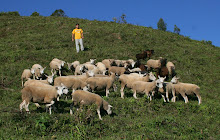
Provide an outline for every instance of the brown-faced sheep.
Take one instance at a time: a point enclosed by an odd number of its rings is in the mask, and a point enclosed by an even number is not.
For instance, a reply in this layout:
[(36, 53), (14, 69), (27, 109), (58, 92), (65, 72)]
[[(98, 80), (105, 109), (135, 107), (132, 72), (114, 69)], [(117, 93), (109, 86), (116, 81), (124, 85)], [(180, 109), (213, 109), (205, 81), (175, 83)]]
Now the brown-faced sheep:
[(105, 89), (106, 91), (106, 96), (107, 98), (109, 94), (109, 90), (113, 85), (115, 80), (115, 76), (116, 77), (114, 73), (113, 74), (112, 72), (110, 77), (91, 77), (86, 80), (86, 84), (87, 83), (89, 88), (93, 91), (96, 89), (98, 90)]
[(121, 84), (121, 88), (120, 90), (121, 94), (121, 98), (124, 98), (124, 89), (125, 87), (132, 88), (132, 86), (133, 82), (138, 81), (143, 81), (148, 82), (150, 80), (155, 80), (156, 78), (151, 71), (150, 73), (149, 73), (146, 75), (142, 77), (134, 75), (130, 75), (124, 74), (119, 77), (119, 81)]
[(138, 93), (142, 92), (140, 93), (145, 93), (149, 98), (150, 96), (150, 101), (152, 100), (151, 95), (148, 93), (151, 92), (153, 97), (155, 92), (156, 87), (160, 88), (164, 87), (163, 86), (164, 79), (167, 77), (164, 78), (160, 77), (159, 78), (158, 80), (151, 81), (153, 82), (136, 81), (132, 84), (133, 96), (136, 100), (137, 98), (136, 94), (138, 91)]
[(172, 101), (175, 102), (176, 100), (176, 94), (181, 94), (181, 95), (184, 99), (186, 104), (187, 102), (188, 104), (188, 99), (186, 95), (195, 94), (197, 96), (198, 100), (198, 102), (199, 106), (202, 102), (202, 100), (200, 94), (200, 87), (194, 84), (187, 83), (183, 83), (178, 81), (179, 77), (178, 79), (176, 76), (174, 76), (171, 81), (173, 90), (172, 91), (173, 97)]
[(102, 120), (101, 114), (100, 113), (100, 109), (102, 108), (107, 111), (107, 112), (109, 115), (112, 114), (112, 109), (111, 111), (112, 106), (98, 95), (93, 93), (81, 90), (78, 90), (73, 93), (72, 94), (72, 100), (73, 102), (70, 107), (70, 113), (72, 116), (73, 112), (73, 106), (82, 105), (80, 106), (85, 105), (89, 105), (96, 104), (97, 106), (97, 112), (100, 120)]
[(59, 97), (60, 96), (64, 93), (66, 93), (69, 91), (63, 86), (56, 87), (49, 85), (38, 82), (36, 87), (36, 83), (34, 84), (29, 84), (29, 85), (24, 87), (21, 91), (22, 95), (22, 103), (20, 105), (20, 110), (22, 113), (22, 109), (25, 108), (26, 112), (30, 113), (28, 107), (30, 103), (30, 102), (39, 103), (45, 103), (47, 108), (49, 107), (49, 112), (51, 115), (51, 106), (55, 103), (54, 99)]

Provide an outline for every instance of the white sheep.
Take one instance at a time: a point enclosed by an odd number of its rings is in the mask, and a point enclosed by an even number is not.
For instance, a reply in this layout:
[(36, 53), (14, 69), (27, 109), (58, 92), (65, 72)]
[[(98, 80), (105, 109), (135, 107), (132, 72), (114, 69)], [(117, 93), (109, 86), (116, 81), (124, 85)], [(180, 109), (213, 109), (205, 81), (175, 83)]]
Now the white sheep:
[(172, 62), (168, 61), (170, 62), (167, 62), (166, 66), (168, 70), (170, 76), (171, 75), (173, 78), (175, 75), (175, 66)]
[(43, 68), (40, 64), (34, 64), (31, 69), (31, 73), (33, 74), (33, 79), (39, 79), (44, 72), (44, 71), (46, 67)]
[(106, 59), (102, 60), (102, 62), (106, 67), (107, 68), (111, 67), (114, 62), (114, 59)]
[(102, 62), (98, 62), (97, 64), (96, 62), (96, 65), (100, 72), (104, 75), (105, 75), (106, 71), (106, 67)]
[(90, 61), (85, 63), (86, 64), (90, 64), (94, 65), (96, 60), (97, 59), (90, 59)]
[(89, 88), (93, 91), (96, 89), (98, 90), (105, 89), (106, 91), (106, 96), (107, 98), (109, 94), (109, 90), (113, 85), (115, 80), (115, 76), (116, 77), (114, 73), (113, 74), (112, 72), (110, 77), (91, 77), (86, 80), (86, 84), (87, 83)]
[(119, 77), (119, 81), (121, 84), (121, 88), (120, 90), (121, 94), (121, 98), (124, 98), (124, 89), (125, 87), (129, 88), (133, 88), (132, 87), (133, 82), (138, 81), (143, 81), (148, 82), (150, 80), (155, 80), (156, 78), (151, 71), (150, 73), (149, 73), (143, 77), (140, 76), (124, 74)]
[[(35, 73), (30, 71), (32, 70), (28, 69), (24, 69), (24, 70), (21, 77), (22, 85), (23, 88), (24, 84), (24, 79), (28, 80), (32, 78), (31, 77), (34, 75), (31, 73)], [(34, 71), (34, 70), (33, 69), (33, 71)]]
[(121, 75), (125, 73), (126, 71), (127, 70), (123, 67), (111, 66), (111, 68), (110, 66), (108, 70), (110, 74), (111, 72), (117, 74), (117, 75)]
[(49, 85), (53, 83), (53, 76), (45, 76), (48, 78), (44, 80), (34, 80), (30, 79), (24, 83), (24, 86), (27, 86), (29, 83), (37, 81), (42, 83), (47, 84)]
[(83, 64), (78, 65), (75, 69), (75, 73), (73, 74), (77, 75), (81, 75), (87, 71), (89, 69)]
[(24, 87), (21, 91), (22, 95), (22, 102), (20, 105), (20, 110), (22, 113), (22, 109), (25, 108), (26, 112), (30, 113), (28, 107), (30, 103), (30, 102), (39, 103), (46, 103), (46, 108), (50, 107), (49, 108), (49, 112), (51, 115), (51, 106), (55, 103), (54, 99), (59, 97), (60, 96), (64, 93), (68, 93), (68, 90), (63, 86), (56, 87), (49, 85), (38, 82), (30, 84), (29, 85)]
[(161, 59), (163, 58), (161, 58), (157, 60), (150, 59), (147, 61), (147, 65), (148, 69), (152, 68), (156, 69), (161, 67)]
[(70, 70), (75, 71), (76, 67), (81, 64), (80, 63), (79, 61), (75, 61), (71, 63), (67, 63), (69, 71)]
[(202, 102), (202, 100), (200, 94), (200, 87), (194, 84), (189, 83), (185, 83), (179, 82), (178, 78), (175, 76), (174, 76), (171, 81), (173, 90), (172, 91), (173, 96), (172, 101), (175, 102), (176, 100), (176, 94), (179, 94), (177, 93), (181, 94), (181, 95), (184, 99), (185, 103), (188, 103), (188, 99), (186, 95), (195, 94), (197, 96), (198, 100), (198, 102), (199, 106)]
[(82, 107), (82, 105), (89, 105), (96, 104), (97, 106), (97, 112), (100, 120), (102, 120), (101, 114), (100, 113), (100, 109), (102, 108), (107, 111), (107, 112), (109, 115), (112, 114), (112, 106), (98, 95), (90, 92), (81, 90), (78, 90), (73, 93), (72, 94), (72, 100), (73, 102), (70, 107), (70, 113), (72, 116), (73, 112), (73, 106), (77, 106), (79, 103)]
[(58, 72), (59, 70), (59, 76), (61, 76), (61, 70), (65, 63), (65, 61), (60, 60), (56, 58), (55, 58), (50, 62), (49, 66), (50, 65), (52, 75), (55, 75), (57, 70)]
[(137, 81), (133, 82), (132, 87), (133, 92), (133, 96), (136, 100), (137, 99), (137, 95), (136, 97), (137, 92), (145, 93), (149, 98), (150, 96), (150, 101), (152, 100), (151, 95), (148, 93), (151, 92), (153, 97), (155, 92), (156, 87), (161, 88), (163, 87), (163, 84), (164, 80), (166, 77), (165, 78), (158, 76), (159, 79), (152, 81), (153, 82)]

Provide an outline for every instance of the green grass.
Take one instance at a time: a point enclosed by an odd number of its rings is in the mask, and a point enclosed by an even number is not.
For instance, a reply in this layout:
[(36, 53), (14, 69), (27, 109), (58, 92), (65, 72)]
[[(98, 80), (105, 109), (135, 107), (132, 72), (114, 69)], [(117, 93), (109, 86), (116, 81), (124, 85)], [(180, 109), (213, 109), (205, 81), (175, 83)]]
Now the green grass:
[[(91, 21), (82, 19), (55, 17), (14, 17), (0, 16), (0, 74), (1, 79), (0, 88), (0, 138), (3, 139), (106, 139), (207, 139), (220, 139), (220, 85), (220, 48), (182, 36), (167, 32), (160, 31), (145, 27), (126, 24), (119, 24), (111, 22)], [(135, 54), (140, 52), (146, 49), (154, 49), (155, 51), (153, 58), (156, 59), (161, 56), (175, 63), (176, 71), (182, 82), (194, 83), (201, 87), (202, 104), (199, 107), (196, 97), (190, 97), (188, 105), (184, 103), (183, 99), (179, 97), (176, 103), (164, 103), (159, 94), (152, 102), (148, 102), (146, 96), (140, 96), (138, 100), (133, 99), (131, 90), (125, 90), (125, 99), (121, 99), (119, 90), (116, 92), (110, 92), (110, 98), (105, 98), (113, 107), (113, 115), (109, 116), (103, 112), (103, 121), (99, 121), (97, 115), (93, 106), (88, 108), (93, 112), (87, 112), (85, 108), (82, 112), (77, 112), (72, 116), (69, 115), (69, 106), (71, 101), (62, 100), (58, 105), (58, 110), (50, 115), (44, 111), (44, 106), (38, 110), (32, 103), (29, 107), (32, 114), (19, 114), (19, 105), (21, 102), (21, 82), (20, 77), (23, 69), (30, 68), (33, 64), (38, 63), (45, 67), (47, 66), (46, 73), (50, 73), (49, 62), (55, 57), (68, 62), (72, 62), (78, 60), (82, 63), (87, 61), (91, 58), (95, 58), (100, 61), (106, 58), (123, 59), (135, 58)], [(71, 31), (75, 27), (75, 23), (79, 23), (84, 31), (84, 46), (89, 50), (76, 54), (75, 45), (71, 40)], [(100, 95), (105, 95), (104, 91), (100, 91)]]

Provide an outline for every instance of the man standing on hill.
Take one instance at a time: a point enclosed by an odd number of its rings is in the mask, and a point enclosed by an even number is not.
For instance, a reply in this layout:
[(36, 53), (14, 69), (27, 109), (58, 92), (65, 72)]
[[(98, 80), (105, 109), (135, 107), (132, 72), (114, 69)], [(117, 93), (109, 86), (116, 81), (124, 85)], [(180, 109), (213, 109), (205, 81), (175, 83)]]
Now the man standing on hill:
[(83, 30), (79, 28), (79, 24), (76, 24), (76, 28), (72, 31), (72, 41), (74, 41), (74, 35), (75, 37), (75, 41), (77, 53), (79, 52), (79, 45), (80, 43), (81, 51), (83, 51), (84, 50), (83, 43), (82, 39), (84, 38), (83, 34)]

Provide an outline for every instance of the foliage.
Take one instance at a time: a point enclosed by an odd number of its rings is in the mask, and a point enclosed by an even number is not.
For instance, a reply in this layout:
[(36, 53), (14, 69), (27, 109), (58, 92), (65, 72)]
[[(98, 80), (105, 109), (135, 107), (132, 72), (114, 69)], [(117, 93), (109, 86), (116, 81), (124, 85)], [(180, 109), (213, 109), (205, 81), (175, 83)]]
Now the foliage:
[(203, 42), (205, 44), (212, 45), (212, 41), (209, 41), (204, 40), (200, 41)]
[[(219, 80), (220, 67), (219, 60), (220, 56), (218, 47), (209, 47), (213, 45), (208, 44), (169, 32), (165, 32), (141, 26), (136, 26), (129, 24), (120, 24), (109, 22), (93, 21), (75, 18), (57, 17), (18, 17), (0, 16), (0, 77), (0, 138), (3, 139), (216, 139), (220, 139), (219, 130), (217, 129), (220, 125), (220, 106), (219, 102), (220, 98), (220, 78)], [(20, 114), (19, 109), (19, 105), (21, 102), (21, 82), (20, 78), (23, 70), (30, 67), (36, 63), (46, 67), (45, 73), (50, 74), (49, 62), (55, 57), (63, 60), (67, 62), (71, 62), (78, 60), (82, 63), (86, 62), (91, 58), (95, 58), (100, 61), (106, 58), (123, 59), (135, 59), (135, 54), (147, 49), (153, 49), (155, 52), (151, 59), (157, 59), (161, 56), (175, 63), (176, 71), (182, 82), (193, 83), (199, 85), (201, 89), (202, 103), (199, 107), (196, 96), (189, 96), (189, 103), (185, 104), (181, 96), (178, 96), (176, 103), (164, 103), (160, 94), (156, 94), (152, 102), (149, 102), (146, 96), (139, 95), (137, 100), (133, 98), (131, 90), (125, 89), (125, 99), (120, 99), (120, 83), (116, 82), (118, 89), (115, 93), (111, 88), (109, 97), (104, 99), (113, 106), (113, 114), (109, 116), (105, 111), (101, 110), (103, 121), (99, 121), (95, 106), (88, 106), (79, 111), (74, 108), (74, 113), (72, 116), (68, 113), (71, 102), (70, 94), (67, 101), (63, 98), (54, 105), (58, 108), (53, 110), (51, 115), (45, 112), (45, 105), (42, 104), (41, 108), (37, 108), (32, 102), (29, 106), (30, 114)], [(84, 45), (87, 50), (83, 52), (76, 53), (74, 42), (71, 41), (71, 32), (75, 25), (72, 23), (79, 23), (84, 31)], [(105, 90), (95, 92), (96, 94), (105, 95)], [(71, 71), (63, 71), (63, 74), (70, 75)], [(146, 65), (146, 60), (141, 62)]]
[(54, 11), (51, 15), (51, 16), (60, 17), (67, 17), (65, 13), (62, 9), (58, 9)]
[(13, 11), (9, 12), (0, 12), (0, 16), (20, 16), (19, 12), (17, 11)]
[(35, 12), (32, 13), (31, 16), (40, 16), (40, 14), (39, 13), (35, 11)]
[(126, 24), (127, 24), (126, 17), (125, 13), (124, 15), (123, 13), (120, 17), (120, 18), (113, 17), (113, 22), (117, 23)]
[(178, 28), (175, 24), (174, 26), (174, 33), (178, 34), (179, 36), (180, 32), (180, 28)]
[(158, 29), (164, 31), (168, 30), (167, 29), (167, 25), (162, 18), (160, 18), (157, 24)]

